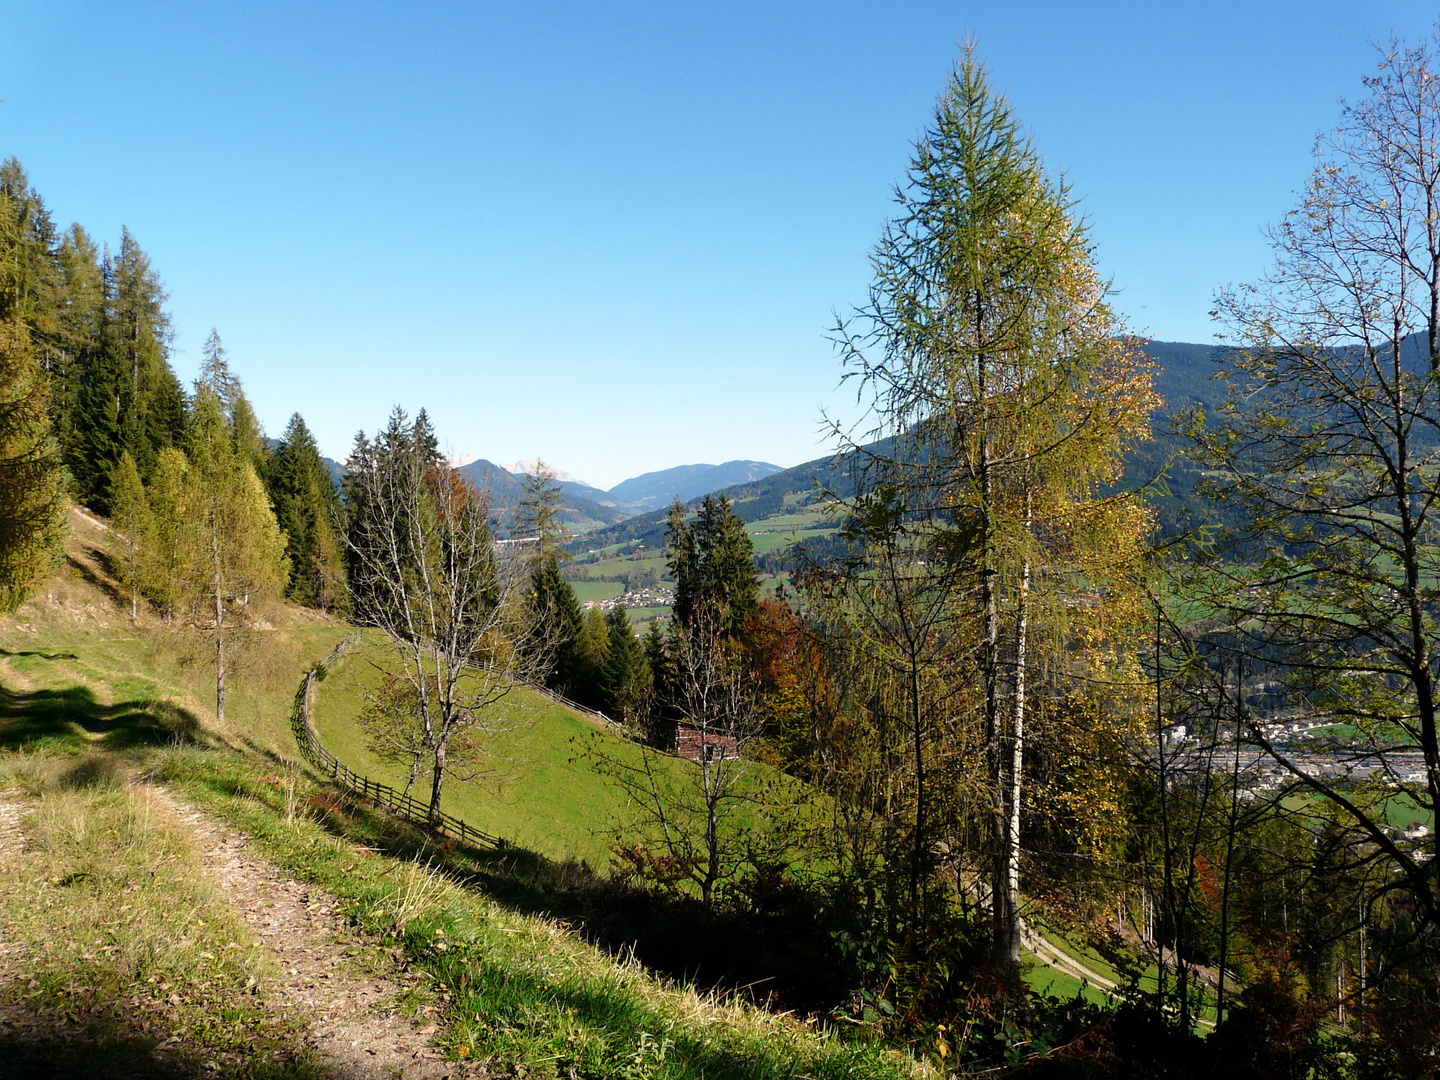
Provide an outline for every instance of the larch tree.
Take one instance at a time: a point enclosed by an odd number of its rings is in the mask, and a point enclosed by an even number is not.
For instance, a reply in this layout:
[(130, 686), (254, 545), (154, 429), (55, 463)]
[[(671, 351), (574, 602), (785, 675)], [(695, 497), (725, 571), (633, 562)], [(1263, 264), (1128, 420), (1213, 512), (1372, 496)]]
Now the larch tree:
[(174, 447), (166, 447), (160, 451), (146, 491), (147, 507), (150, 528), (148, 545), (141, 553), (141, 587), (167, 624), (173, 625), (192, 577), (188, 562), (192, 547), (189, 531), (190, 493), (190, 466), (184, 452)]
[(50, 427), (46, 381), (34, 355), (30, 329), (20, 320), (0, 321), (0, 611), (12, 610), (26, 599), (34, 585), (58, 560), (64, 540), (64, 504), (63, 473)]
[(110, 477), (111, 505), (111, 525), (121, 544), (116, 559), (119, 580), (130, 594), (131, 620), (138, 618), (139, 600), (146, 583), (146, 564), (154, 555), (154, 522), (144, 485), (132, 456), (126, 451)]
[(933, 567), (960, 617), (970, 621), (972, 647), (949, 663), (969, 663), (977, 684), (989, 782), (991, 907), (996, 958), (1018, 966), (1022, 950), (1021, 879), (1025, 754), (1038, 675), (1079, 675), (1086, 666), (1121, 662), (1115, 639), (1138, 613), (1133, 571), (1145, 550), (1151, 515), (1137, 496), (1101, 494), (1118, 477), (1125, 448), (1148, 434), (1148, 417), (1156, 405), (1149, 365), (1108, 306), (1087, 235), (1065, 187), (1051, 179), (1004, 98), (993, 92), (972, 47), (966, 47), (896, 194), (900, 210), (885, 228), (873, 258), (874, 278), (868, 304), (837, 329), (837, 342), (848, 372), (872, 398), (878, 436), (888, 436), (890, 451), (863, 463), (859, 500), (889, 490), (901, 509), (895, 520), (915, 563)]
[(226, 648), (242, 630), (253, 624), (266, 603), (281, 596), (290, 574), (284, 539), (273, 514), (270, 501), (250, 461), (237, 451), (220, 396), (204, 382), (197, 386), (189, 440), (190, 464), (185, 502), (189, 549), (186, 563), (190, 578), (185, 612), (187, 623), (214, 642), (217, 718), (225, 721), (227, 678), (232, 662)]
[(563, 546), (566, 532), (559, 516), (564, 508), (564, 493), (551, 468), (542, 460), (537, 460), (534, 469), (522, 476), (522, 494), (516, 505), (513, 533), (514, 538), (526, 546), (532, 566), (551, 558), (562, 563), (572, 558)]

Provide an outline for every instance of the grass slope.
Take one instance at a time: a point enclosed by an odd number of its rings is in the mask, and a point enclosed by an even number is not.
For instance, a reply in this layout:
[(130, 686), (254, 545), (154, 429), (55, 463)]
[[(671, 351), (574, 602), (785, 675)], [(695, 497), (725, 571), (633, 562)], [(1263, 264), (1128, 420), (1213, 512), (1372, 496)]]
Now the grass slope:
[[(590, 943), (604, 903), (637, 898), (581, 874), (570, 892), (544, 891), (539, 873), (516, 874), (517, 859), (538, 868), (545, 860), (522, 853), (461, 851), (333, 794), (297, 762), (286, 722), (301, 671), (328, 653), (347, 628), (303, 612), (281, 611), (249, 650), (250, 664), (233, 680), (228, 724), (214, 722), (204, 652), (146, 616), (132, 624), (109, 576), (104, 524), (78, 516), (66, 562), (43, 595), (0, 623), (0, 781), (30, 847), (5, 861), (9, 885), (0, 905), (7, 944), (0, 1012), (55, 1061), (59, 1053), (84, 1074), (307, 1076), (317, 1075), (295, 1034), (304, 1021), (267, 1005), (267, 961), (199, 869), (193, 847), (147, 810), (147, 794), (126, 777), (153, 776), (244, 831), (279, 867), (338, 896), (350, 917), (388, 953), (430, 974), (442, 1015), (436, 1039), (457, 1058), (482, 1059), (513, 1075), (628, 1080), (639, 1078), (899, 1077), (929, 1074), (929, 1069), (894, 1049), (653, 976), (622, 937), (603, 950)], [(540, 847), (602, 817), (605, 797), (571, 756), (570, 738), (595, 734), (581, 718), (552, 707), (527, 729), (530, 804), (493, 804)], [(729, 945), (729, 930), (688, 921), (701, 946)], [(632, 918), (643, 924), (664, 903), (641, 901)]]
[[(611, 862), (611, 846), (633, 840), (644, 813), (604, 771), (607, 764), (639, 765), (642, 749), (592, 718), (573, 711), (536, 692), (519, 687), (501, 702), (492, 721), (498, 732), (483, 743), (486, 756), (483, 773), (473, 781), (448, 780), (444, 809), (481, 829), (555, 861), (574, 860), (602, 870)], [(346, 764), (363, 775), (402, 789), (407, 777), (404, 768), (381, 760), (368, 747), (364, 733), (353, 722), (391, 655), (382, 645), (371, 645), (346, 656), (330, 670), (314, 696), (314, 724), (324, 744)], [(798, 786), (762, 763), (750, 762), (751, 786), (765, 785), (773, 802), (801, 797)], [(698, 782), (698, 766), (681, 758), (651, 754), (662, 783)], [(755, 809), (744, 805), (736, 810), (741, 828), (758, 836), (764, 827)], [(417, 782), (415, 796), (428, 800), (428, 781)]]

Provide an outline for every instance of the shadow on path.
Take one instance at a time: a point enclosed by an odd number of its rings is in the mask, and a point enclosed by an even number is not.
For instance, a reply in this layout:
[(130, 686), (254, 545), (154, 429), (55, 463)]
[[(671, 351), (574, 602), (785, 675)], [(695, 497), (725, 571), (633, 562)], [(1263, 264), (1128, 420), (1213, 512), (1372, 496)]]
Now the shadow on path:
[(193, 713), (170, 702), (138, 699), (111, 704), (100, 703), (88, 687), (75, 686), (57, 690), (13, 691), (0, 686), (0, 750), (16, 750), (48, 745), (96, 745), (109, 750), (123, 750), (135, 747), (201, 742), (200, 720)]

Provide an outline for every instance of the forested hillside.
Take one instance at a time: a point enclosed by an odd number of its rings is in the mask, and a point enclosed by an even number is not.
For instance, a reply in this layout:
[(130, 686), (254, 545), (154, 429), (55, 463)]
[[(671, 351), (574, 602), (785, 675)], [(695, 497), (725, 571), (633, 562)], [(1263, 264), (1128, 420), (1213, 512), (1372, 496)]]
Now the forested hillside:
[[(1416, 47), (1393, 41), (1337, 130), (1317, 140), (1315, 172), (1272, 237), (1274, 268), (1256, 283), (1216, 294), (1224, 348), (1135, 339), (1112, 301), (1082, 209), (967, 43), (916, 142), (871, 257), (871, 289), (832, 329), (838, 365), (874, 421), (863, 445), (636, 517), (578, 495), (538, 460), (517, 475), (480, 460), (457, 469), (426, 410), (363, 418), (339, 480), (299, 411), (268, 439), (216, 330), (189, 387), (176, 378), (161, 274), (127, 229), (108, 247), (77, 224), (60, 230), (16, 159), (0, 168), (0, 858), (16, 886), (0, 899), (0, 1034), (29, 1062), (183, 1076), (502, 1075), (605, 1080), (886, 1076), (1369, 1078), (1434, 1074), (1440, 1057), (1440, 895), (1435, 814), (1440, 798), (1440, 313), (1440, 37)], [(637, 503), (731, 466), (753, 476), (772, 466), (733, 462), (639, 477)]]

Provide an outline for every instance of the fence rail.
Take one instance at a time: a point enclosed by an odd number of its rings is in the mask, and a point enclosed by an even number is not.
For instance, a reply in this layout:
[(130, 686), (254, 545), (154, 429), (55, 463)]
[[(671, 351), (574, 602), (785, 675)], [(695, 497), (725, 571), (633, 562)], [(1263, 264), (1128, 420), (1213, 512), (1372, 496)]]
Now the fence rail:
[(601, 722), (610, 733), (633, 742), (644, 743), (645, 739), (623, 723), (607, 716), (602, 712), (581, 704), (559, 692), (536, 683), (526, 683), (527, 688), (560, 704), (575, 712), (588, 716)]
[(324, 661), (308, 670), (298, 692), (291, 718), (292, 729), (301, 753), (313, 766), (351, 794), (413, 824), (430, 829), (468, 845), (498, 849), (509, 846), (505, 839), (475, 828), (460, 818), (443, 813), (431, 818), (429, 805), (388, 785), (356, 773), (325, 748), (314, 728), (311, 718), (311, 695), (314, 682), (344, 655), (354, 640), (347, 637)]

